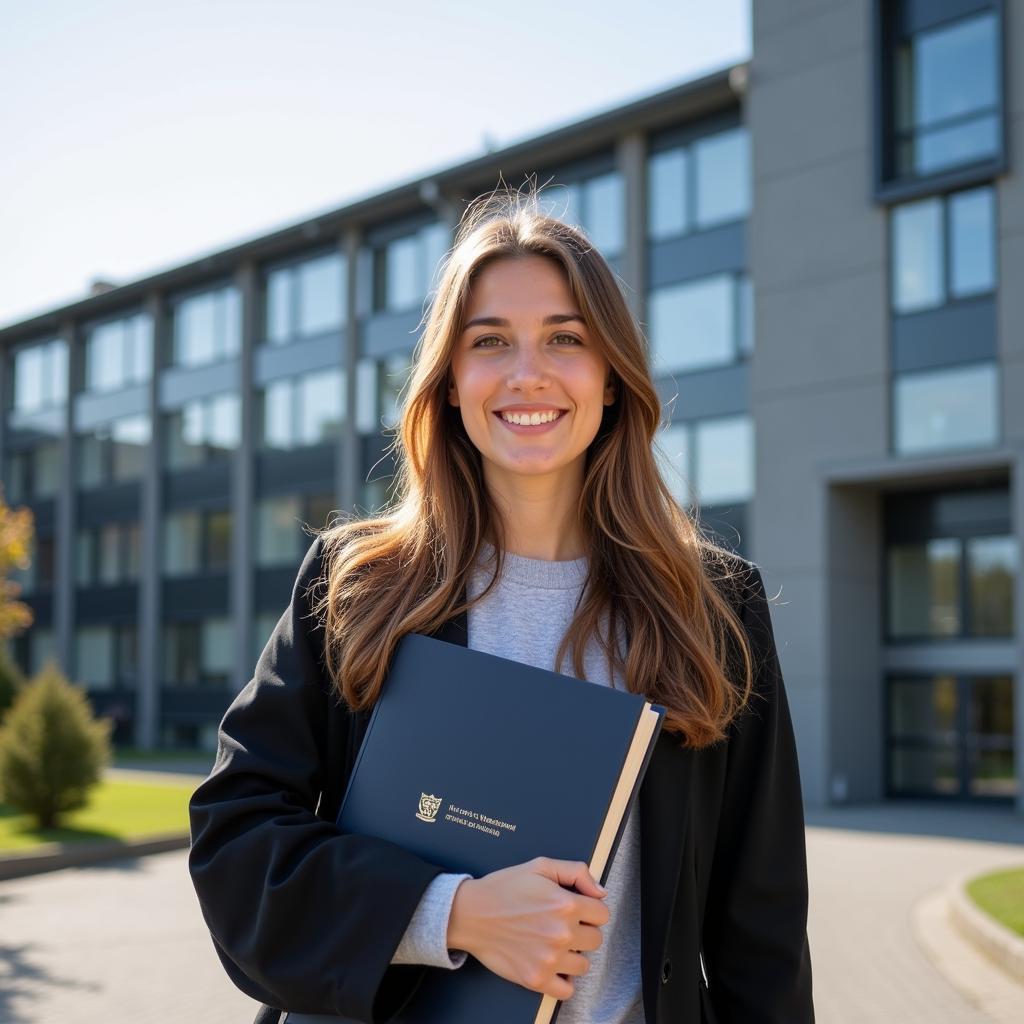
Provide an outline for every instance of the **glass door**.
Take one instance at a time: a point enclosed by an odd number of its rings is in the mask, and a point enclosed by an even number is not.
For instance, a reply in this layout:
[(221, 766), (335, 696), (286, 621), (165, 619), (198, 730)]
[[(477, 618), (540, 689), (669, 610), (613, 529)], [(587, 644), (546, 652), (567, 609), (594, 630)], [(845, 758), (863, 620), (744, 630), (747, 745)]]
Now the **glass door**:
[(892, 676), (888, 682), (887, 719), (887, 788), (889, 796), (979, 800), (1012, 800), (1017, 792), (1013, 743), (1013, 677), (1009, 675), (964, 676), (946, 674)]

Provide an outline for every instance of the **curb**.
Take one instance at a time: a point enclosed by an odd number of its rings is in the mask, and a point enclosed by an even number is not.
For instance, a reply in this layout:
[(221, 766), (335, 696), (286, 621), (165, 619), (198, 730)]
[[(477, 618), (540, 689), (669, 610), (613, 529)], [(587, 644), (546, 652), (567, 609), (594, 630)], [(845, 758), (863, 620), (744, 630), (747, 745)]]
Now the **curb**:
[[(946, 896), (951, 921), (960, 934), (976, 948), (1005, 971), (1019, 983), (1024, 984), (1024, 939), (990, 916), (975, 904), (966, 891), (967, 884), (980, 875), (975, 871), (967, 875), (963, 875), (951, 881), (946, 890)], [(1020, 864), (1010, 866), (1019, 868)], [(984, 874), (993, 873), (985, 870)]]
[(24, 853), (9, 854), (0, 858), (0, 881), (8, 880), (70, 867), (74, 867), (186, 848), (190, 845), (190, 833), (161, 833), (144, 839), (124, 841), (114, 840), (85, 841), (72, 843), (51, 843), (42, 845)]

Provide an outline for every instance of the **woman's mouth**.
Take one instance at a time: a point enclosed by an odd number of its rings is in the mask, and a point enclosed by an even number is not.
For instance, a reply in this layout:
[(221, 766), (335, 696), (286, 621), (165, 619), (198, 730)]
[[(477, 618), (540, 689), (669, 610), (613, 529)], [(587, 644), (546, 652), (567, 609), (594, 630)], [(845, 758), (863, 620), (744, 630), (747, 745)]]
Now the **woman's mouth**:
[(503, 425), (513, 432), (530, 434), (544, 432), (553, 428), (566, 414), (566, 410), (551, 410), (540, 413), (509, 413), (495, 412), (494, 414)]

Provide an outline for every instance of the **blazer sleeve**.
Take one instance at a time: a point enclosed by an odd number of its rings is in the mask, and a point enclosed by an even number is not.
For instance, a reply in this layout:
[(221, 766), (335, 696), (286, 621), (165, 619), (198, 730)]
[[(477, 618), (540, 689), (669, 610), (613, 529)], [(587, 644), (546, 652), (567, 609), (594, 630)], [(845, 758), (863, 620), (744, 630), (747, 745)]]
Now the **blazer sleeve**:
[(703, 941), (708, 990), (719, 1024), (810, 1024), (814, 1021), (810, 957), (806, 931), (808, 894), (803, 806), (795, 740), (762, 577), (757, 567), (749, 563), (748, 592), (742, 603), (742, 620), (750, 639), (755, 672), (755, 694), (742, 714), (734, 721), (728, 741), (723, 796), (704, 918)]
[(189, 804), (191, 839), (188, 868), (217, 953), (233, 983), (252, 998), (282, 1010), (339, 1015), (374, 1024), (388, 1021), (413, 993), (429, 967), (390, 962), (426, 888), (443, 869), (384, 839), (345, 833), (316, 813), (330, 758), (327, 742), (337, 743), (337, 734), (328, 729), (328, 715), (340, 715), (323, 660), (323, 627), (314, 625), (307, 591), (321, 572), (321, 541), (318, 536), (306, 552), (288, 604), (257, 663), (254, 676), (232, 702), (220, 724), (217, 756), (210, 776), (194, 791)]

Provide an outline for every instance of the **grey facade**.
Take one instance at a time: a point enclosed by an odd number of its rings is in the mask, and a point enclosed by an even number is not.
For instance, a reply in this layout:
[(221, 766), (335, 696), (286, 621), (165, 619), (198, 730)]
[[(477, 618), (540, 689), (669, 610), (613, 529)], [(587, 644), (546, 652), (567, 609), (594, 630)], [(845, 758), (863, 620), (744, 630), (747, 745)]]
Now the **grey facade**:
[[(666, 415), (658, 452), (681, 500), (697, 505), (707, 526), (762, 566), (769, 591), (782, 593), (773, 618), (797, 732), (807, 801), (824, 803), (906, 796), (1013, 802), (1024, 809), (1024, 584), (1017, 565), (1024, 521), (1024, 347), (1020, 288), (1024, 264), (1024, 187), (1015, 162), (1024, 129), (1024, 94), (1011, 55), (1024, 53), (1024, 26), (997, 2), (768, 2), (753, 4), (753, 60), (142, 280), (130, 283), (0, 330), (1, 451), (6, 498), (34, 509), (38, 539), (35, 564), (23, 582), (37, 622), (12, 648), (26, 670), (52, 654), (104, 712), (120, 714), (119, 741), (147, 745), (209, 745), (221, 712), (247, 679), (287, 597), (305, 543), (298, 521), (321, 526), (332, 509), (364, 511), (384, 500), (388, 478), (387, 441), (434, 266), (466, 201), (503, 181), (554, 180), (558, 214), (580, 221), (614, 266), (648, 335)], [(950, 94), (928, 70), (996, 44), (999, 66)]]

